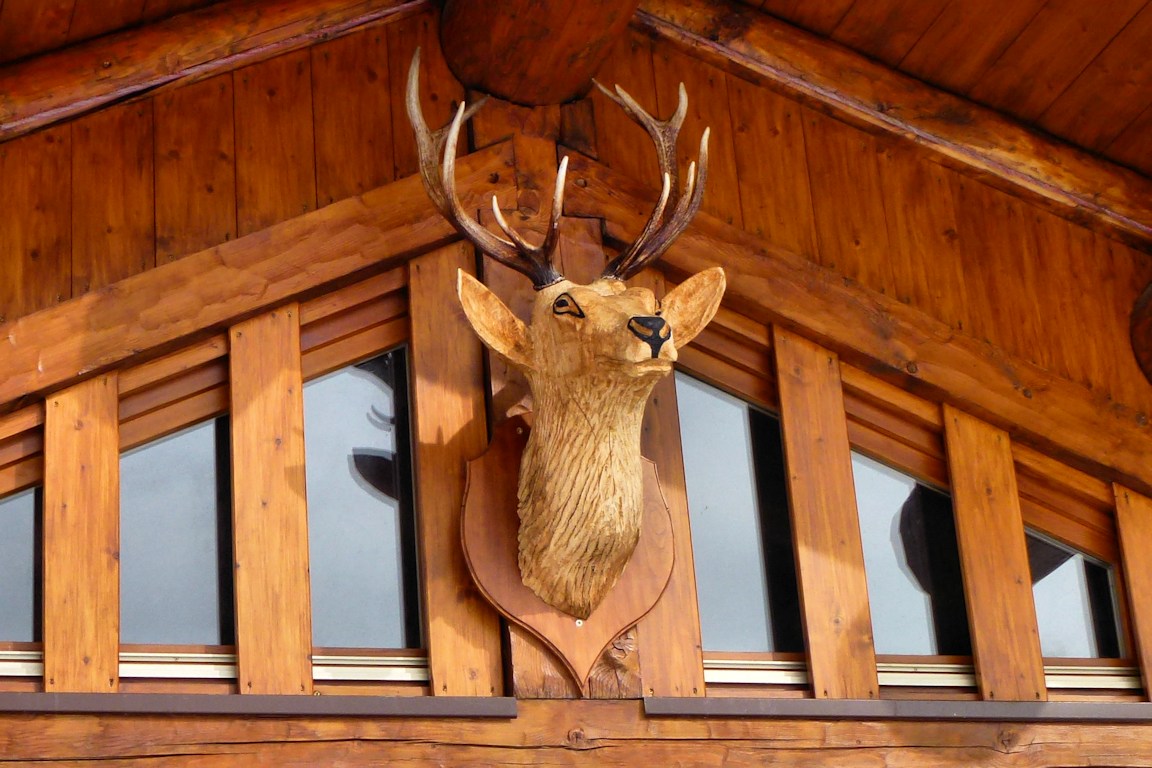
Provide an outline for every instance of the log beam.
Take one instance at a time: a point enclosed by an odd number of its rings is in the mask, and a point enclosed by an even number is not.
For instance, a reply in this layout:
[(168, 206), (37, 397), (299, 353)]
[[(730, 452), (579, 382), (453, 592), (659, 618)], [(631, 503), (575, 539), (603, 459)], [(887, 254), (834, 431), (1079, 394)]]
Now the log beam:
[(228, 0), (208, 7), (0, 68), (0, 142), (29, 132), (174, 83), (197, 80), (348, 33), (363, 26), (429, 9), (429, 0)]
[[(1012, 437), (1091, 473), (1149, 492), (1152, 480), (1146, 457), (1152, 448), (1152, 430), (1143, 414), (982, 342), (956, 332), (943, 323), (895, 299), (844, 280), (842, 276), (701, 212), (660, 263), (676, 279), (712, 266), (723, 266), (729, 278), (725, 304), (759, 322), (781, 325), (839, 354), (844, 360), (919, 394), (953, 405), (1010, 432)], [(595, 161), (577, 155), (570, 159), (565, 215), (604, 218), (609, 239), (627, 243), (642, 227), (652, 207), (651, 190)]]
[[(53, 390), (76, 379), (105, 371), (131, 356), (158, 356), (174, 343), (207, 334), (281, 303), (305, 298), (405, 263), (409, 258), (456, 239), (455, 231), (431, 203), (418, 177), (410, 177), (148, 271), (66, 302), (0, 325), (0, 370), (8, 372), (0, 383), (0, 413), (17, 408), (28, 396)], [(506, 142), (459, 160), (457, 178), (465, 204), (474, 208), (512, 181), (512, 150)]]
[(692, 55), (744, 78), (753, 80), (870, 132), (891, 135), (925, 148), (945, 164), (971, 174), (1003, 190), (1039, 204), (1058, 215), (1100, 231), (1147, 252), (1152, 252), (1152, 181), (1136, 173), (1108, 163), (961, 98), (944, 93), (830, 41), (822, 39), (731, 0), (642, 0), (633, 24), (639, 31), (682, 48)]

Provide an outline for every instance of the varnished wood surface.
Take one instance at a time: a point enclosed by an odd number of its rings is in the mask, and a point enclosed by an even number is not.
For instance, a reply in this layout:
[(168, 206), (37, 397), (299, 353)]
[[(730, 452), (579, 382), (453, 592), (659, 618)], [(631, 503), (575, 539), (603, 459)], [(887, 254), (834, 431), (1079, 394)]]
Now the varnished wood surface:
[(305, 483), (302, 381), (300, 363), (299, 306), (289, 304), (234, 326), (229, 330), (231, 386), (230, 429), (232, 447), (234, 580), (239, 687), (242, 694), (312, 694), (310, 591)]
[(119, 550), (119, 457), (117, 433), (117, 382), (115, 373), (91, 379), (59, 392), (46, 402), (44, 427), (46, 448), (43, 525), (43, 611), (44, 687), (45, 691), (92, 692), (116, 691), (119, 677), (118, 665), (120, 597)]
[(951, 407), (945, 405), (944, 418), (958, 548), (960, 555), (977, 680), (983, 698), (1001, 701), (1044, 701), (1047, 697), (1025, 537), (1008, 434)]
[(1118, 485), (1114, 487), (1116, 519), (1126, 581), (1132, 598), (1129, 602), (1129, 618), (1134, 644), (1129, 653), (1139, 661), (1145, 688), (1149, 686), (1148, 676), (1152, 673), (1152, 607), (1144, 596), (1152, 594), (1152, 573), (1147, 554), (1152, 544), (1152, 499), (1122, 486)]
[(781, 405), (781, 423), (800, 596), (811, 684), (816, 698), (874, 699), (879, 697), (871, 618), (840, 378), (840, 363), (835, 354), (779, 328), (773, 337)]

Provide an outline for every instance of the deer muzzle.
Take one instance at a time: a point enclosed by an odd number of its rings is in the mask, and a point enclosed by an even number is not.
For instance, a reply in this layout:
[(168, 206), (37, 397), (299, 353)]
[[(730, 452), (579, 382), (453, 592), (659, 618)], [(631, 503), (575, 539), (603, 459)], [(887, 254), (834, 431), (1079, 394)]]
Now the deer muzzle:
[(637, 316), (630, 319), (627, 325), (628, 329), (631, 333), (649, 346), (652, 354), (652, 358), (657, 358), (664, 343), (671, 338), (671, 328), (663, 318), (654, 316)]

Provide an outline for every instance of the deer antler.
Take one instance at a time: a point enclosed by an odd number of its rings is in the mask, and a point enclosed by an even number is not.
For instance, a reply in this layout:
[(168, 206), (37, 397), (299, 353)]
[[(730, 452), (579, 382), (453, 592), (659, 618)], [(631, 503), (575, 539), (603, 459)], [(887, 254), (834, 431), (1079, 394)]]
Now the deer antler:
[(709, 129), (705, 129), (701, 138), (698, 163), (690, 164), (684, 190), (674, 200), (672, 214), (665, 221), (665, 215), (672, 192), (678, 185), (678, 167), (676, 157), (676, 144), (687, 110), (687, 97), (684, 85), (680, 83), (678, 107), (672, 117), (665, 121), (658, 120), (646, 111), (625, 91), (617, 85), (614, 93), (595, 81), (599, 89), (609, 98), (621, 107), (630, 118), (646, 130), (655, 144), (663, 182), (661, 197), (641, 234), (630, 247), (608, 264), (601, 277), (624, 280), (633, 275), (660, 257), (688, 224), (701, 205), (707, 172)]
[[(416, 134), (422, 180), (429, 195), (443, 216), (452, 223), (468, 240), (497, 261), (531, 278), (537, 290), (557, 282), (563, 278), (553, 265), (553, 258), (557, 245), (568, 157), (563, 159), (559, 167), (548, 229), (544, 241), (538, 246), (533, 246), (511, 228), (499, 209), (496, 195), (492, 196), (492, 208), (498, 224), (509, 239), (504, 239), (490, 232), (466, 213), (456, 193), (454, 176), (457, 143), (462, 124), (486, 102), (486, 96), (470, 107), (460, 104), (451, 123), (435, 132), (430, 131), (422, 114), (419, 95), (419, 66), (420, 52), (418, 48), (413, 58), (408, 75), (406, 99), (407, 112)], [(440, 164), (441, 151), (443, 155), (442, 168)]]

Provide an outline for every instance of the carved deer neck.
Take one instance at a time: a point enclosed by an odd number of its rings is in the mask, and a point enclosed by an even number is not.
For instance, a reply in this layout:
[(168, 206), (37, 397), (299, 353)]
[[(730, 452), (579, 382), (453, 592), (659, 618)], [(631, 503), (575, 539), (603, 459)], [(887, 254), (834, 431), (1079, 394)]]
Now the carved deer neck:
[(425, 187), (443, 214), (484, 253), (532, 278), (536, 291), (531, 320), (527, 326), (479, 281), (461, 271), (457, 289), (467, 318), (486, 345), (524, 373), (532, 392), (535, 423), (521, 461), (518, 491), (519, 563), (523, 582), (545, 602), (576, 617), (587, 618), (619, 578), (639, 539), (644, 494), (640, 438), (644, 406), (656, 382), (671, 371), (678, 349), (695, 337), (716, 312), (726, 284), (719, 267), (698, 273), (658, 300), (651, 290), (626, 286), (624, 280), (659, 258), (699, 208), (707, 165), (707, 130), (701, 141), (699, 172), (692, 163), (683, 194), (674, 194), (676, 172), (675, 141), (687, 107), (682, 87), (679, 109), (668, 122), (655, 120), (621, 90), (606, 93), (649, 132), (656, 144), (664, 181), (660, 200), (638, 240), (608, 264), (601, 278), (585, 286), (566, 280), (554, 269), (552, 257), (557, 244), (567, 158), (561, 162), (548, 231), (541, 246), (532, 246), (507, 225), (493, 198), (493, 212), (507, 239), (489, 232), (464, 212), (453, 187), (455, 146), (466, 111), (462, 104), (451, 125), (432, 134), (418, 109), (418, 52), (409, 73), (408, 110), (417, 138)]

